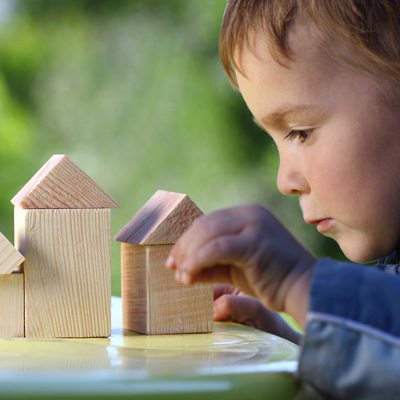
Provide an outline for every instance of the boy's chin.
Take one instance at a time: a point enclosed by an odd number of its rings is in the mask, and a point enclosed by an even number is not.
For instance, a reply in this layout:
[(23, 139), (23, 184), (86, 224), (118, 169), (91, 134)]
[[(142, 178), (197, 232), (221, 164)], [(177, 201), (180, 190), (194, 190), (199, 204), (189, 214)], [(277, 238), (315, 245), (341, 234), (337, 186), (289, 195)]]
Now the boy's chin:
[(378, 249), (372, 246), (361, 244), (357, 246), (354, 242), (352, 245), (348, 246), (346, 244), (342, 245), (339, 241), (339, 246), (344, 254), (349, 260), (353, 262), (362, 264), (376, 261), (389, 255), (393, 250), (386, 250)]

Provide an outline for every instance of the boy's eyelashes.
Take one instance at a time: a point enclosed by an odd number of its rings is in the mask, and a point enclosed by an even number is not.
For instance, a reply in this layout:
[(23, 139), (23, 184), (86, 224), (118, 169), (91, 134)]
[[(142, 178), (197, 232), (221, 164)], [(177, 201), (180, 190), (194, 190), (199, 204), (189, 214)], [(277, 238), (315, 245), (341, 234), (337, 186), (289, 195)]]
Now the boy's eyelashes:
[(304, 143), (312, 133), (313, 129), (309, 128), (305, 129), (293, 129), (288, 133), (290, 134), (286, 135), (284, 139), (286, 140), (287, 139), (291, 141), (295, 140), (297, 139), (299, 143)]
[[(284, 138), (284, 140), (288, 139), (288, 140), (292, 141), (297, 139), (298, 143), (304, 143), (315, 129), (315, 127), (312, 128), (309, 127), (305, 128), (296, 128), (298, 129), (291, 128), (290, 132)], [(270, 130), (263, 126), (264, 125), (260, 122), (254, 117), (253, 116), (253, 120), (257, 126), (271, 136), (272, 136)], [(283, 130), (284, 128), (285, 127), (280, 128)]]

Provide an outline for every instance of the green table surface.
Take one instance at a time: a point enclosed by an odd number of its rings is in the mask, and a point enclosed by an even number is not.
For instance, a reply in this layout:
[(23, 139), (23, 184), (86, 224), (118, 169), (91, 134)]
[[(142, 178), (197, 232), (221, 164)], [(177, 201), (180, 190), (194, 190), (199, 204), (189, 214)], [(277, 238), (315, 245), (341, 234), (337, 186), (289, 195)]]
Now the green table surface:
[(294, 375), (297, 365), (299, 347), (273, 335), (242, 325), (231, 323), (215, 323), (213, 333), (199, 334), (147, 336), (122, 329), (122, 306), (120, 298), (112, 297), (112, 333), (110, 338), (82, 339), (0, 339), (0, 398), (27, 398), (32, 399), (55, 398), (61, 399), (74, 398), (118, 399), (122, 398), (147, 399), (159, 398), (166, 399), (264, 399), (292, 399), (297, 391), (297, 382)]

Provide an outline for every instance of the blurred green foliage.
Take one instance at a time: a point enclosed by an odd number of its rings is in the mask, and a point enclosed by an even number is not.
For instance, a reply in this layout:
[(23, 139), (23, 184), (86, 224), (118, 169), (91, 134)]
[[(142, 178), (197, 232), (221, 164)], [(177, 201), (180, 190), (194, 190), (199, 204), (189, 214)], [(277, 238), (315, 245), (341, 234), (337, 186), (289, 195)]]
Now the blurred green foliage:
[[(13, 234), (13, 211), (10, 199), (53, 154), (66, 154), (75, 162), (120, 204), (122, 209), (112, 211), (112, 233), (113, 237), (157, 189), (187, 193), (204, 212), (248, 202), (258, 202), (272, 209), (296, 236), (317, 255), (341, 256), (335, 243), (316, 234), (315, 228), (304, 225), (297, 200), (280, 195), (276, 189), (277, 153), (270, 139), (252, 122), (252, 118), (239, 94), (232, 90), (220, 66), (218, 58), (218, 34), (226, 0), (22, 0), (15, 2), (9, 0), (15, 11), (0, 27), (0, 229), (11, 241)], [(120, 266), (119, 243), (112, 242), (112, 294), (120, 295)]]

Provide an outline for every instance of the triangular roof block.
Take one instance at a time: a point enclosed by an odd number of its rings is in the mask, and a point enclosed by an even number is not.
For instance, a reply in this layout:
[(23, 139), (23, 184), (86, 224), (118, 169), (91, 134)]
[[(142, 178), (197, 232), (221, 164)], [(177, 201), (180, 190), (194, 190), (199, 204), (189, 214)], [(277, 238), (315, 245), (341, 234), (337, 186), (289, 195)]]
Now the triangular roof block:
[(193, 222), (197, 218), (203, 214), (201, 210), (192, 201), (187, 195), (178, 193), (169, 192), (158, 190), (149, 200), (132, 218), (115, 237), (116, 241), (134, 244), (148, 245), (159, 244), (174, 244)]
[(0, 234), (0, 274), (9, 274), (19, 267), (24, 260), (24, 257), (15, 248), (1, 232)]
[(25, 209), (66, 209), (117, 208), (120, 206), (108, 195), (89, 177), (74, 163), (65, 155), (54, 155), (27, 183), (11, 201), (15, 205)]

